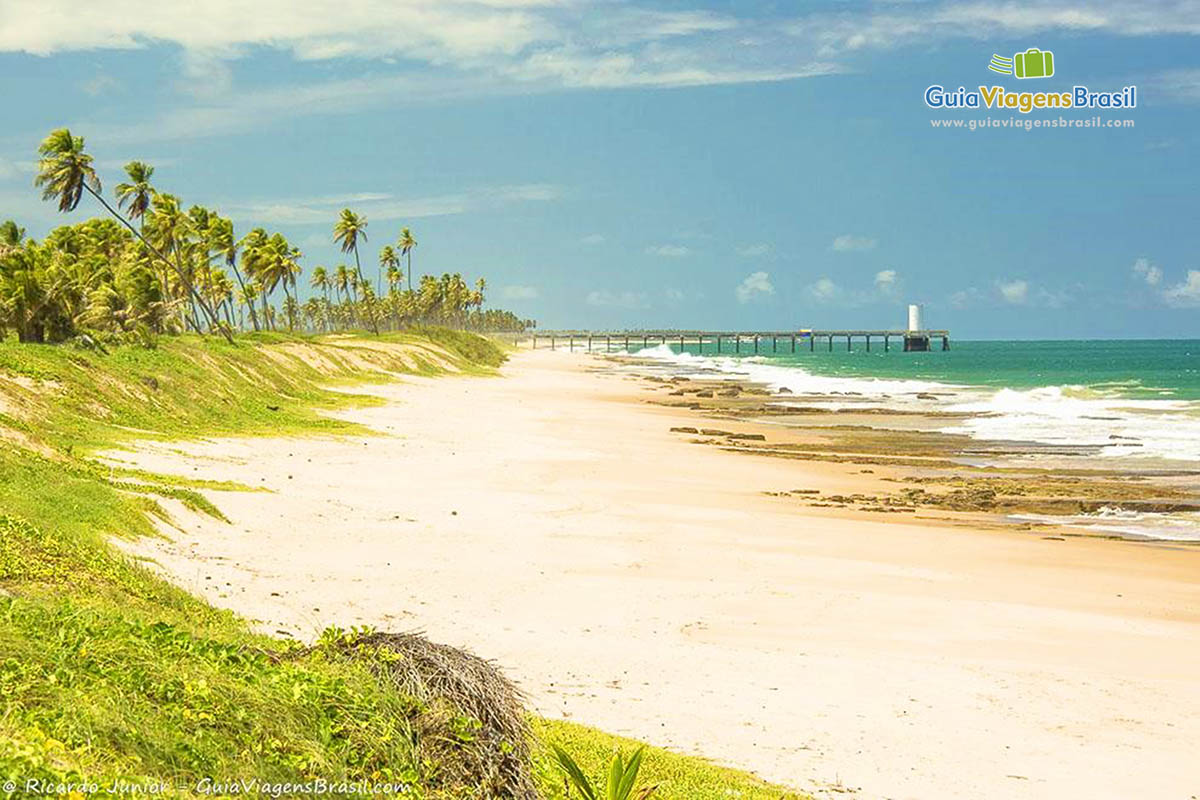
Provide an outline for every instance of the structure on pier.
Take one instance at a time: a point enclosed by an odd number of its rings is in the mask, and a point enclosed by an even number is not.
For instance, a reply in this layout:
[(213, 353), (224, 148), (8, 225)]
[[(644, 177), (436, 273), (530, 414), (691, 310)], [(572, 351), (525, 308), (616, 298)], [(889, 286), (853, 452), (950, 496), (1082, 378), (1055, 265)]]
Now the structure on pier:
[(536, 349), (540, 340), (552, 349), (564, 346), (572, 350), (578, 349), (609, 351), (615, 346), (629, 352), (630, 346), (679, 345), (681, 350), (693, 344), (699, 354), (735, 354), (764, 352), (794, 352), (805, 349), (815, 351), (819, 343), (833, 352), (835, 342), (845, 341), (847, 351), (852, 351), (854, 340), (864, 341), (867, 352), (872, 350), (872, 340), (883, 343), (884, 351), (890, 351), (892, 340), (901, 341), (904, 351), (929, 351), (932, 342), (941, 339), (941, 350), (949, 350), (949, 330), (907, 329), (901, 330), (831, 330), (757, 331), (643, 330), (609, 331), (565, 330), (531, 332), (532, 346)]

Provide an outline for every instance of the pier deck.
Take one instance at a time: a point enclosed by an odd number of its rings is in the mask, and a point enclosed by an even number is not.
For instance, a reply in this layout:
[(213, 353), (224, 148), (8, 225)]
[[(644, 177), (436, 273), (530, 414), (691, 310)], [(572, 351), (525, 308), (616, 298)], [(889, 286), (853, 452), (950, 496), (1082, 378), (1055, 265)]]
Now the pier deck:
[(628, 351), (631, 346), (639, 345), (643, 348), (660, 344), (678, 345), (681, 349), (694, 344), (700, 354), (704, 353), (706, 343), (714, 354), (747, 352), (758, 353), (769, 347), (769, 352), (794, 352), (805, 347), (811, 351), (816, 350), (818, 342), (824, 343), (829, 351), (833, 350), (835, 341), (845, 340), (847, 351), (852, 351), (854, 340), (864, 341), (867, 352), (871, 350), (872, 339), (883, 341), (884, 350), (889, 352), (892, 339), (902, 342), (904, 351), (929, 351), (934, 340), (941, 339), (941, 350), (949, 350), (949, 331), (940, 329), (915, 331), (878, 329), (814, 330), (787, 331), (628, 330), (622, 331), (553, 330), (531, 332), (533, 349), (537, 348), (539, 338), (552, 349), (564, 346), (571, 350), (577, 349), (611, 351), (614, 346)]

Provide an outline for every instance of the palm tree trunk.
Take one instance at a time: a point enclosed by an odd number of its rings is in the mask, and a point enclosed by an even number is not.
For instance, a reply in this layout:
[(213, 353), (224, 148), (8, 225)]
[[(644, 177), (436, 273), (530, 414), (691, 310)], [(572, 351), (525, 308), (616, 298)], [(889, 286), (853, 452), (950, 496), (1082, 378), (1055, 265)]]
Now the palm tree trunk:
[[(236, 263), (236, 258), (231, 260), (227, 259), (227, 262), (234, 272), (244, 297), (246, 293), (246, 285)], [(254, 330), (257, 331), (260, 329), (252, 302), (248, 304), (251, 319)]]
[[(354, 251), (357, 271), (361, 285), (368, 288), (370, 284), (366, 284), (364, 276), (362, 272), (361, 267), (357, 244), (355, 244)], [(378, 336), (379, 330), (375, 318), (374, 310), (368, 300), (367, 304), (367, 314), (374, 334)]]

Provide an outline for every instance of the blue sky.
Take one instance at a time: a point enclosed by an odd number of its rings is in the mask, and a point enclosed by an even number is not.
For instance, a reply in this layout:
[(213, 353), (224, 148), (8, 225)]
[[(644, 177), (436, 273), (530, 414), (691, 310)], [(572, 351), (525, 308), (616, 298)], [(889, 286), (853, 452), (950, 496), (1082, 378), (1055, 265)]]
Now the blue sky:
[[(962, 338), (1200, 336), (1200, 168), (1196, 134), (1200, 116), (1200, 2), (838, 2), (830, 3), (547, 0), (350, 0), (301, 3), (212, 1), (186, 11), (172, 3), (0, 0), (0, 85), (6, 110), (0, 132), (0, 218), (13, 217), (37, 237), (66, 220), (40, 201), (31, 184), (35, 147), (49, 129), (65, 124), (85, 136), (109, 191), (133, 157), (155, 164), (158, 187), (231, 215), (242, 233), (255, 225), (282, 231), (305, 251), (305, 268), (342, 261), (329, 233), (338, 209), (350, 205), (370, 219), (367, 262), (407, 224), (418, 238), (413, 270), (487, 276), (491, 301), (552, 327), (653, 326), (727, 328), (902, 326), (906, 302), (925, 302), (927, 321)], [(932, 129), (931, 119), (1018, 118), (1016, 111), (933, 111), (922, 100), (929, 84), (1035, 91), (1138, 88), (1137, 109), (1101, 112), (1102, 119), (1133, 119), (1133, 129)], [(988, 59), (1034, 47), (1055, 52), (1055, 77), (1021, 81), (987, 71)], [(1029, 115), (1084, 119), (1096, 112), (1071, 111)]]

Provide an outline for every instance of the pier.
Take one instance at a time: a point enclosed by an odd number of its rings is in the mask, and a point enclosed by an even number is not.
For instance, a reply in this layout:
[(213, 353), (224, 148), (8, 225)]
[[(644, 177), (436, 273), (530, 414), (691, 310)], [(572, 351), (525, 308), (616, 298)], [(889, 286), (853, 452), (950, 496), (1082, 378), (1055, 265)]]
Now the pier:
[(856, 341), (871, 351), (873, 341), (885, 351), (890, 351), (894, 341), (906, 352), (921, 352), (933, 350), (932, 344), (940, 339), (940, 350), (950, 350), (949, 330), (854, 330), (740, 331), (682, 331), (660, 330), (600, 331), (574, 330), (532, 331), (532, 346), (535, 350), (540, 342), (551, 349), (565, 347), (572, 351), (579, 349), (588, 351), (611, 352), (614, 346), (627, 351), (634, 346), (678, 345), (681, 350), (693, 344), (699, 354), (744, 354), (814, 351), (820, 347), (830, 352), (844, 343), (846, 351), (853, 351)]

